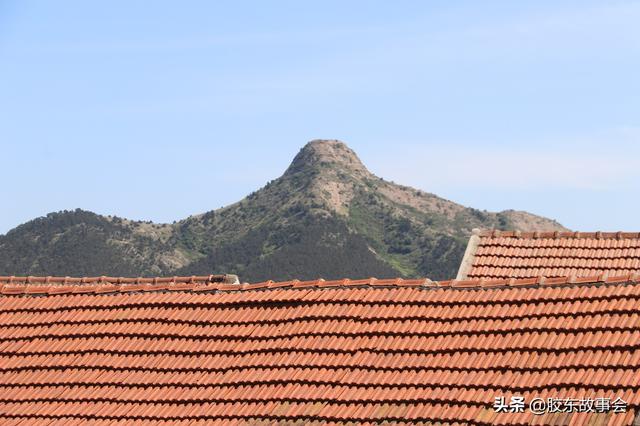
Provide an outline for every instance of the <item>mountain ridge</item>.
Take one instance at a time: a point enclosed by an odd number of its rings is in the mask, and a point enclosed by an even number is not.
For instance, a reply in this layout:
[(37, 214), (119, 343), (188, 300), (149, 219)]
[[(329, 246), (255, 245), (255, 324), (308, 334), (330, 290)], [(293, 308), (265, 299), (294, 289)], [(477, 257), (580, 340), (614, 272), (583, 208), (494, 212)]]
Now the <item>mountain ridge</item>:
[(19, 226), (0, 237), (0, 275), (157, 275), (227, 273), (238, 274), (244, 280), (362, 277), (429, 276), (435, 279), (453, 277), (472, 229), (477, 227), (522, 230), (566, 230), (557, 222), (525, 212), (510, 210), (494, 213), (466, 207), (424, 191), (392, 183), (373, 175), (347, 145), (337, 140), (313, 140), (302, 148), (282, 175), (241, 200), (223, 208), (188, 217), (173, 224), (157, 224), (104, 216), (81, 210), (52, 213)]

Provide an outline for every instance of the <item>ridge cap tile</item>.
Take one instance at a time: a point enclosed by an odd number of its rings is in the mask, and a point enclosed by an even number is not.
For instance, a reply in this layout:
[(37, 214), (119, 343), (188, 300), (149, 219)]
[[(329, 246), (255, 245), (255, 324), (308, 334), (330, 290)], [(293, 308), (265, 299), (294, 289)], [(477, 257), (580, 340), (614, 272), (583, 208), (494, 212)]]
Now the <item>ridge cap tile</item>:
[(50, 285), (48, 294), (62, 294), (71, 293), (73, 290), (73, 286), (61, 285), (57, 285), (59, 286), (51, 286)]
[[(208, 283), (210, 284), (196, 284), (191, 291), (194, 292), (207, 292), (216, 291), (218, 287), (217, 286), (217, 285), (213, 283)], [(241, 285), (237, 284), (233, 284), (238, 288), (241, 288)]]
[(304, 288), (313, 287), (317, 286), (317, 280), (313, 280), (301, 281), (296, 280), (297, 282), (292, 286), (295, 288)]
[(506, 287), (510, 285), (510, 281), (507, 279), (480, 279), (479, 282), (481, 287), (485, 288)]
[(396, 285), (399, 287), (421, 287), (426, 285), (426, 279), (404, 279)]
[(425, 287), (437, 287), (436, 283), (430, 279), (425, 277), (423, 285)]
[[(233, 284), (218, 283), (212, 287), (220, 291), (232, 291), (236, 292), (243, 289), (241, 285)], [(194, 284), (189, 284), (187, 288), (183, 288), (181, 285), (177, 284), (171, 286), (171, 290), (180, 290), (184, 289), (189, 290), (193, 290), (197, 288)], [(265, 289), (268, 286), (263, 284)]]
[(369, 285), (372, 286), (395, 286), (400, 282), (401, 278), (387, 278), (385, 279), (376, 279), (375, 281), (371, 281)]
[(541, 286), (557, 285), (562, 284), (566, 284), (567, 282), (567, 277), (549, 277), (542, 276), (538, 277), (538, 284)]
[[(94, 293), (111, 293), (118, 292), (120, 291), (120, 287), (118, 285), (112, 284), (102, 284), (104, 285), (99, 285), (94, 288)], [(50, 286), (49, 289), (51, 288)]]
[(452, 280), (449, 285), (453, 288), (472, 288), (479, 287), (479, 281), (475, 280)]
[(605, 281), (607, 283), (633, 282), (633, 274), (624, 274), (626, 275), (622, 275), (608, 276)]
[(317, 282), (317, 286), (320, 287), (336, 287), (341, 285), (343, 280), (329, 280), (319, 279)]
[(169, 283), (162, 283), (158, 282), (158, 283), (153, 285), (153, 289), (156, 291), (166, 291), (171, 289), (171, 287)]
[(267, 286), (267, 288), (271, 289), (278, 288), (285, 288), (293, 287), (293, 282), (291, 281), (284, 281), (280, 282), (270, 282)]
[(77, 286), (71, 287), (71, 293), (93, 293), (95, 289), (95, 287), (91, 285), (84, 285), (80, 286)]
[(2, 294), (24, 294), (25, 292), (25, 287), (23, 286), (9, 285), (4, 285), (2, 288)]
[[(147, 285), (143, 284), (135, 283), (137, 284), (126, 284), (120, 285), (119, 291), (124, 293), (125, 292), (132, 292), (141, 291), (145, 289)], [(83, 287), (78, 287), (81, 288), (85, 288)]]
[(24, 293), (27, 294), (44, 294), (48, 293), (50, 287), (48, 286), (29, 286), (24, 288)]
[[(196, 286), (196, 284), (192, 283), (182, 282), (178, 282), (174, 284), (171, 284), (170, 288), (177, 290), (193, 290)], [(236, 288), (234, 289), (238, 289), (237, 285), (230, 285)]]
[(347, 279), (343, 284), (344, 286), (353, 287), (357, 286), (370, 285), (371, 281), (371, 278), (365, 278), (363, 279), (354, 279), (356, 280)]
[(529, 286), (537, 284), (539, 284), (542, 277), (535, 277), (533, 278), (526, 278), (516, 279), (510, 280), (509, 285), (510, 286), (514, 287)]

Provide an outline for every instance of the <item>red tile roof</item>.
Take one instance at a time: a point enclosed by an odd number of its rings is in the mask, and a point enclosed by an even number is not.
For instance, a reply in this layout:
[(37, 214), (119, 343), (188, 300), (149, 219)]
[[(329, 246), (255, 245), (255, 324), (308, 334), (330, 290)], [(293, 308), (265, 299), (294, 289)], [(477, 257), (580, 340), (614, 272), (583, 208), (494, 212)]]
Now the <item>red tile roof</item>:
[(640, 233), (607, 232), (532, 232), (522, 233), (516, 232), (482, 231), (471, 237), (467, 250), (458, 275), (458, 279), (503, 278), (527, 278), (541, 276), (552, 277), (575, 276), (579, 277), (606, 273), (613, 276), (640, 272)]
[[(640, 405), (640, 275), (609, 277), (475, 281), (384, 280), (300, 281), (236, 285), (192, 282), (96, 283), (83, 286), (3, 283), (0, 289), (0, 424), (79, 424), (91, 419), (93, 424), (219, 424), (291, 422), (372, 423), (386, 420), (410, 423), (443, 421), (450, 424), (632, 424)], [(530, 413), (496, 413), (493, 407), (495, 397), (514, 397), (621, 398), (630, 405), (627, 413), (548, 414), (537, 417)]]

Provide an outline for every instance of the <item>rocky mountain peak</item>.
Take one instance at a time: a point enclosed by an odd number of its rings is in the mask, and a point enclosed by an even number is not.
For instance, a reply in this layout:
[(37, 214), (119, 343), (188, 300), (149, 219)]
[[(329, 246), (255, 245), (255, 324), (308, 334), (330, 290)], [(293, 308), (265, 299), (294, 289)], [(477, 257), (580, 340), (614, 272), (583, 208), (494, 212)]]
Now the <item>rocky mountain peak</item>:
[(284, 175), (290, 175), (310, 170), (322, 172), (322, 171), (331, 169), (349, 173), (369, 174), (369, 172), (360, 160), (355, 152), (344, 143), (338, 140), (314, 140), (309, 142), (299, 151), (286, 171)]

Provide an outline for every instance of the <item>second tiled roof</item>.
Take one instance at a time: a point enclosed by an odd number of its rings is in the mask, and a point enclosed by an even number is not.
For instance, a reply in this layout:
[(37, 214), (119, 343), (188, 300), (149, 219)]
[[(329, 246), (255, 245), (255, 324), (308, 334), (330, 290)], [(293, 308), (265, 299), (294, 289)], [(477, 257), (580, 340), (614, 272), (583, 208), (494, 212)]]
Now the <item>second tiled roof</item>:
[(468, 249), (459, 274), (459, 278), (477, 279), (482, 278), (527, 278), (541, 276), (551, 277), (574, 276), (591, 276), (600, 274), (619, 275), (640, 272), (640, 233), (607, 233), (553, 232), (529, 233), (485, 231), (471, 237)]

